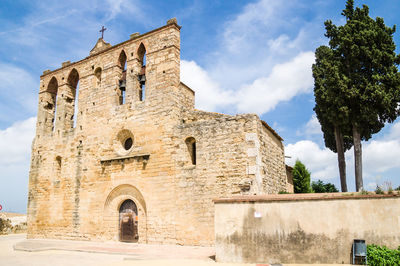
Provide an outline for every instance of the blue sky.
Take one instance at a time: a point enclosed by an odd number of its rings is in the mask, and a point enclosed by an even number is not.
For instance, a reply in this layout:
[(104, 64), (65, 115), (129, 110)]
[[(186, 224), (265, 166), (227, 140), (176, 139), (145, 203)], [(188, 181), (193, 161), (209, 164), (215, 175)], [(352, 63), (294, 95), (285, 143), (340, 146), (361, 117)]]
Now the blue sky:
[[(336, 155), (324, 148), (322, 135), (313, 111), (314, 103), (311, 67), (314, 60), (314, 51), (320, 45), (328, 43), (324, 35), (323, 21), (330, 19), (339, 24), (344, 22), (341, 12), (346, 1), (328, 0), (293, 0), (287, 1), (277, 0), (229, 1), (215, 0), (179, 1), (119, 0), (54, 1), (46, 0), (38, 1), (0, 0), (0, 203), (5, 211), (26, 212), (26, 206), (30, 148), (34, 133), (39, 77), (45, 69), (59, 68), (64, 60), (77, 61), (87, 56), (99, 37), (99, 30), (103, 24), (107, 28), (104, 39), (114, 45), (128, 39), (130, 34), (136, 32), (144, 33), (165, 24), (169, 18), (176, 17), (181, 27), (181, 79), (196, 91), (196, 108), (232, 114), (239, 113), (257, 113), (275, 129), (284, 139), (286, 155), (291, 156), (286, 163), (293, 164), (296, 158), (302, 160), (312, 173), (312, 178), (334, 183), (339, 187)], [(363, 144), (364, 184), (367, 189), (374, 190), (375, 186), (390, 181), (395, 188), (400, 185), (397, 173), (400, 169), (400, 122), (388, 125), (370, 141)], [(369, 5), (371, 17), (382, 16), (387, 25), (399, 24), (400, 6), (396, 0), (364, 1), (356, 0), (356, 5)], [(351, 149), (346, 155), (348, 166), (348, 183), (350, 190), (354, 190), (353, 157)], [(395, 32), (395, 42), (400, 45), (400, 34)]]

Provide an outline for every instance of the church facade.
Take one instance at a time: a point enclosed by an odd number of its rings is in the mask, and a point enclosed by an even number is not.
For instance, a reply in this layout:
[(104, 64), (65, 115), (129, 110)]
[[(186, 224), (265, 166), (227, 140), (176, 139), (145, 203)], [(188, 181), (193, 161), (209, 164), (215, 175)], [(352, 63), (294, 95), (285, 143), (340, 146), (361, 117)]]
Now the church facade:
[(269, 194), (290, 190), (284, 160), (284, 147), (280, 136), (255, 114), (243, 114), (234, 116), (197, 110), (194, 107), (195, 92), (180, 81), (180, 28), (175, 19), (170, 19), (166, 25), (144, 34), (132, 34), (128, 41), (112, 46), (100, 38), (88, 57), (76, 62), (64, 62), (60, 69), (44, 71), (40, 79), (39, 101), (36, 134), (32, 147), (28, 202), (28, 238), (49, 238), (103, 241), (109, 240), (146, 243), (157, 243), (191, 245), (212, 245), (214, 241), (214, 212), (213, 199), (244, 194)]

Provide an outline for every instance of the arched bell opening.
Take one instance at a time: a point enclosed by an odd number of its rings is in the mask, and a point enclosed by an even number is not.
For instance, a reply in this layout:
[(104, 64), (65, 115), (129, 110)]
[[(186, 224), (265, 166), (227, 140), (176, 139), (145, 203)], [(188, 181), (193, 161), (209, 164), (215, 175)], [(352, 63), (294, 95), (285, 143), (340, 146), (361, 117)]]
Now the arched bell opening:
[(47, 89), (43, 94), (44, 95), (40, 95), (40, 101), (43, 107), (41, 110), (44, 114), (43, 117), (43, 121), (39, 121), (44, 124), (43, 125), (45, 130), (45, 133), (47, 133), (55, 131), (56, 120), (57, 116), (57, 104), (58, 82), (56, 78), (56, 77), (52, 77), (52, 78), (49, 83)]
[(141, 43), (138, 49), (138, 58), (140, 66), (140, 71), (138, 76), (139, 84), (139, 99), (140, 101), (144, 101), (145, 97), (146, 81), (146, 51), (145, 46)]
[(119, 105), (122, 105), (126, 103), (126, 90), (127, 64), (127, 58), (126, 53), (122, 50), (119, 56), (118, 62), (119, 62), (120, 73), (119, 76), (120, 76), (119, 83), (119, 90), (118, 94), (119, 100)]
[(65, 117), (69, 119), (66, 123), (66, 125), (65, 129), (67, 130), (71, 128), (75, 128), (77, 123), (77, 119), (79, 108), (78, 109), (79, 87), (79, 80), (80, 80), (78, 71), (74, 68), (75, 69), (72, 69), (69, 75), (67, 80), (67, 84), (69, 89), (66, 93), (65, 91), (66, 96), (65, 111)]

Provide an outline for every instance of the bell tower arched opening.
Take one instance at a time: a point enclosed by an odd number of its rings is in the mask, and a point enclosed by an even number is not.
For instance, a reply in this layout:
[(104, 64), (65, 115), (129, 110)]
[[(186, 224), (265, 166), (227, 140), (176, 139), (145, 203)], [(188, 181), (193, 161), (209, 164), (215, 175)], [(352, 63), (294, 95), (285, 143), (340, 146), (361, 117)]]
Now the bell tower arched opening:
[(146, 81), (146, 51), (145, 46), (141, 43), (138, 49), (138, 57), (140, 65), (140, 71), (138, 76), (139, 82), (139, 99), (140, 101), (144, 101), (145, 97)]
[(127, 65), (127, 58), (126, 53), (122, 50), (119, 56), (118, 63), (119, 61), (119, 66), (121, 73), (120, 75), (121, 77), (119, 81), (119, 93), (118, 91), (119, 99), (119, 105), (122, 105), (126, 103), (126, 89)]

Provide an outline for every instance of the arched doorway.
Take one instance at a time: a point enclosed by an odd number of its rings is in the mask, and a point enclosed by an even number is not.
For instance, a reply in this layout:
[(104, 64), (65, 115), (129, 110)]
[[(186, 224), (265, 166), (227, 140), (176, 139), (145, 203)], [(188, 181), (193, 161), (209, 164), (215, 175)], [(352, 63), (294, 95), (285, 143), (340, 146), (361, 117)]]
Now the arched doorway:
[(120, 237), (120, 241), (127, 242), (137, 242), (138, 240), (138, 212), (137, 207), (134, 201), (133, 201), (129, 199), (123, 202), (120, 207), (119, 212), (119, 221)]
[[(147, 210), (146, 203), (142, 194), (136, 187), (129, 184), (120, 184), (110, 190), (104, 204), (102, 233), (101, 238), (104, 240), (108, 240), (121, 241), (121, 227), (120, 214), (125, 207), (121, 205), (126, 201), (129, 200), (133, 201), (137, 209), (136, 223), (137, 237), (135, 241), (139, 243), (147, 243)], [(135, 210), (135, 206), (131, 209)]]

